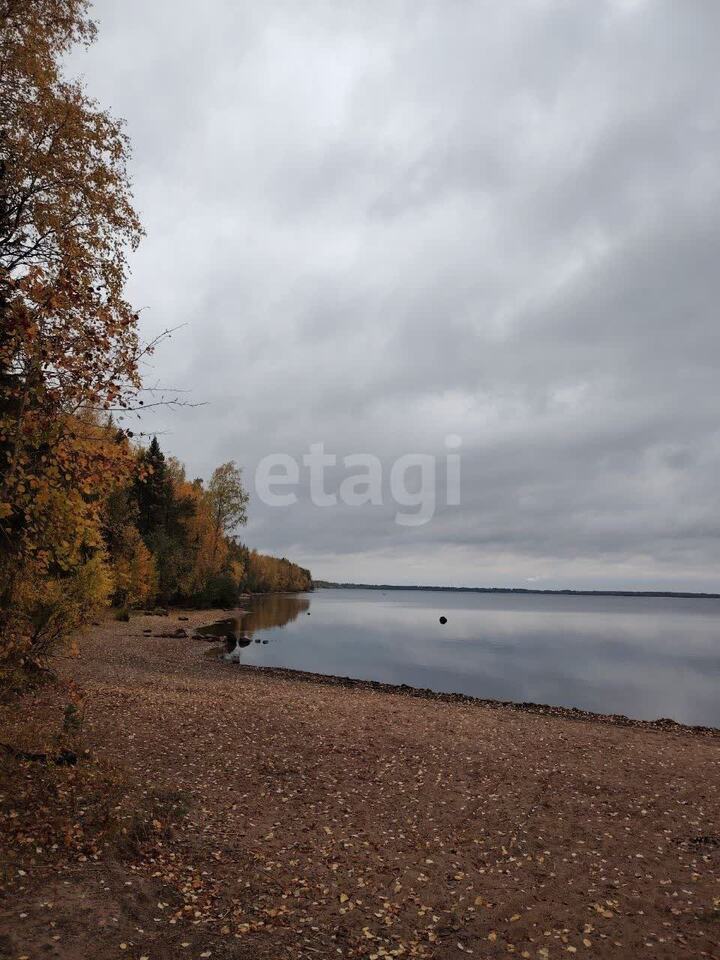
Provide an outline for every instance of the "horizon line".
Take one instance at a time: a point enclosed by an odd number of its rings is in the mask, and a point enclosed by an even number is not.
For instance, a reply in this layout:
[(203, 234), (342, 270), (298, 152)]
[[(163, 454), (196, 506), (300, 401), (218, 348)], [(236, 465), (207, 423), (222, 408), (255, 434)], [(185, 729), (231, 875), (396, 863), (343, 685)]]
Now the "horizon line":
[(596, 596), (662, 597), (689, 599), (720, 599), (720, 593), (664, 590), (627, 590), (619, 589), (611, 590), (560, 588), (556, 589), (524, 587), (498, 587), (423, 585), (373, 584), (350, 582), (339, 582), (313, 578), (313, 586), (321, 588), (350, 589), (435, 591), (489, 593), (512, 593), (557, 595)]

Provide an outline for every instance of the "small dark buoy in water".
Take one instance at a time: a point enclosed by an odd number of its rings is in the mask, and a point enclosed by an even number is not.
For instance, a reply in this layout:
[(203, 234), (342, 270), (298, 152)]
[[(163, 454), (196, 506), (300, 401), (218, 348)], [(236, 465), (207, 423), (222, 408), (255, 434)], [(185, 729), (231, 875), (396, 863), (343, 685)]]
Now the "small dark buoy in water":
[(446, 624), (447, 623), (447, 619), (445, 616), (441, 616), (438, 621), (442, 624)]

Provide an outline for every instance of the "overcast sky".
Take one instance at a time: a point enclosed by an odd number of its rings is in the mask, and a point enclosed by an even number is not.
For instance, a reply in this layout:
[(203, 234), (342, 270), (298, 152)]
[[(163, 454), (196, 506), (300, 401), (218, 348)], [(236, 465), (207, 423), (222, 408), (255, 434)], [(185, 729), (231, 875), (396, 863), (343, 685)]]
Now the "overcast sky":
[[(252, 546), (287, 555), (329, 579), (435, 584), (720, 589), (720, 389), (720, 123), (720, 5), (713, 0), (492, 0), (271, 0), (253, 3), (234, 0), (98, 0), (99, 43), (71, 63), (103, 105), (124, 118), (135, 149), (131, 172), (147, 238), (134, 260), (129, 296), (142, 309), (143, 335), (187, 323), (157, 355), (146, 380), (190, 389), (201, 407), (165, 412), (145, 427), (164, 431), (161, 444), (201, 477), (229, 458), (243, 466), (250, 491), (259, 458), (280, 451), (301, 459), (315, 441), (339, 457), (369, 451), (381, 458), (386, 482), (393, 459), (411, 452), (438, 456), (438, 509), (431, 523), (399, 526), (386, 488), (383, 506), (314, 507), (302, 467), (296, 505), (270, 509), (254, 495), (244, 539)], [(443, 507), (445, 437), (462, 437), (462, 504)], [(350, 473), (340, 464), (326, 483), (330, 492)]]

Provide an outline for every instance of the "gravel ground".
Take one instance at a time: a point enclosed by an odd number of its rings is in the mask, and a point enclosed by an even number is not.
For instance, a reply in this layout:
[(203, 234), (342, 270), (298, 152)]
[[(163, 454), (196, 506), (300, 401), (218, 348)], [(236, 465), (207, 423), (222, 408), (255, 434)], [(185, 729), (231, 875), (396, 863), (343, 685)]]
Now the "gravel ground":
[[(217, 648), (192, 639), (155, 636), (210, 621), (211, 613), (174, 613), (169, 617), (136, 616), (129, 624), (110, 622), (93, 628), (77, 659), (56, 661), (61, 677), (84, 691), (83, 750), (75, 768), (5, 757), (0, 767), (0, 958), (206, 958), (248, 960), (349, 957), (510, 957), (720, 958), (720, 733), (631, 723), (584, 715), (421, 696), (368, 684), (356, 685), (227, 665), (211, 655)], [(27, 750), (48, 750), (48, 730), (58, 728), (69, 693), (63, 686), (43, 688), (17, 708), (0, 709), (0, 741)]]

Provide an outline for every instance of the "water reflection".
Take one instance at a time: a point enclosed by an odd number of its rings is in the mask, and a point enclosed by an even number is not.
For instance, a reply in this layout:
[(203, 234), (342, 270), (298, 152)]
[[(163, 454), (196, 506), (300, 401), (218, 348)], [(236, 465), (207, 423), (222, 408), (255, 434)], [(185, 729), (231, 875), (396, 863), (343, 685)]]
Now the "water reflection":
[(267, 639), (255, 638), (256, 631), (280, 628), (293, 621), (302, 613), (307, 612), (310, 604), (308, 598), (292, 595), (277, 594), (250, 598), (247, 602), (247, 609), (239, 612), (237, 616), (225, 618), (199, 628), (196, 632), (200, 635), (225, 639), (226, 659), (236, 662), (240, 662), (240, 651), (250, 645), (254, 638), (256, 643), (268, 643)]
[(216, 631), (222, 638), (232, 633), (229, 653), (246, 664), (290, 668), (508, 700), (548, 703), (652, 719), (665, 716), (684, 722), (720, 726), (720, 601), (649, 598), (496, 595), (348, 590), (321, 590), (309, 596), (271, 596), (256, 598), (247, 614)]
[(295, 620), (300, 614), (309, 611), (310, 602), (307, 598), (294, 595), (279, 594), (254, 597), (248, 602), (248, 608), (240, 618), (243, 634), (252, 637), (255, 631), (285, 626)]

